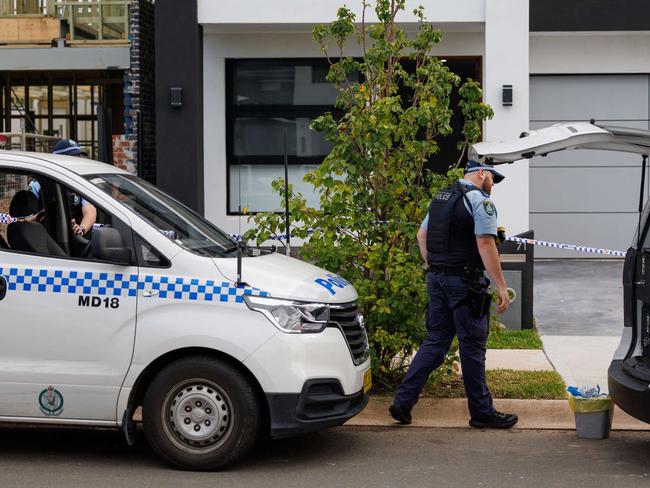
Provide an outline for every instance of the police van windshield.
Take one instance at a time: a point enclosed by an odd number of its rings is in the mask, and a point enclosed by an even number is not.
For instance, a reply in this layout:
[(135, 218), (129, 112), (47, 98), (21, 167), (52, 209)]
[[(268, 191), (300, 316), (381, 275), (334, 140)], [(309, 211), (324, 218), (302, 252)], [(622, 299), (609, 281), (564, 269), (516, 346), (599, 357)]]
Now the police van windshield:
[(210, 257), (221, 257), (237, 250), (237, 243), (228, 235), (187, 207), (164, 193), (146, 181), (135, 176), (115, 174), (105, 174), (86, 176), (90, 182), (147, 221), (164, 235), (185, 249), (199, 255)]

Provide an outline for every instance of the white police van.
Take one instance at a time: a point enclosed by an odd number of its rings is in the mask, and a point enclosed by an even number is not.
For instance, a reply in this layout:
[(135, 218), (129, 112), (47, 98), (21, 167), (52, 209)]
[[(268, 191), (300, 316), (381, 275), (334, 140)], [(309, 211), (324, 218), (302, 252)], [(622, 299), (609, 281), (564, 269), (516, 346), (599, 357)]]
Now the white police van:
[[(237, 243), (218, 228), (150, 184), (111, 165), (68, 156), (0, 151), (0, 265), (0, 422), (123, 429), (130, 443), (133, 439), (133, 413), (141, 405), (144, 432), (154, 450), (173, 465), (193, 469), (220, 469), (242, 457), (265, 431), (278, 438), (341, 424), (365, 408), (371, 383), (368, 338), (356, 305), (357, 293), (347, 281), (310, 264), (275, 253), (254, 256), (245, 249), (243, 258)], [(71, 227), (71, 207), (82, 199), (96, 208), (97, 222), (88, 239), (73, 234)], [(41, 187), (37, 195), (29, 190), (35, 180)]]
[[(640, 216), (638, 229), (632, 245), (627, 251), (623, 270), (624, 310), (622, 337), (608, 371), (609, 392), (617, 405), (637, 419), (650, 423), (650, 202), (646, 203), (644, 209), (642, 199), (639, 204)], [(539, 156), (566, 149), (610, 150), (638, 154), (643, 163), (640, 178), (640, 195), (645, 195), (644, 186), (646, 178), (647, 156), (650, 152), (650, 131), (637, 129), (596, 125), (593, 121), (589, 123), (582, 122), (558, 124), (542, 129), (523, 132), (520, 138), (508, 141), (476, 143), (470, 151), (470, 157), (487, 160), (494, 164), (509, 163), (519, 160)]]

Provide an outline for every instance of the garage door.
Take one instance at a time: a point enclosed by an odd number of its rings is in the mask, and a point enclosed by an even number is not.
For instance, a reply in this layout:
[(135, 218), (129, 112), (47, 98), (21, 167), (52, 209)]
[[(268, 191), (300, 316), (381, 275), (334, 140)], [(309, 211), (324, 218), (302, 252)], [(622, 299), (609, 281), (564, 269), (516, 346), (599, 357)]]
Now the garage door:
[[(563, 151), (544, 158), (533, 158), (530, 163), (530, 220), (537, 239), (624, 250), (629, 247), (636, 229), (641, 161), (639, 156), (607, 151)], [(530, 128), (534, 129), (560, 122), (587, 121), (593, 118), (600, 124), (649, 129), (650, 110), (649, 103), (650, 76), (646, 75), (583, 75), (579, 76), (533, 76), (530, 80)], [(540, 247), (536, 249), (536, 257), (597, 257), (599, 256)]]

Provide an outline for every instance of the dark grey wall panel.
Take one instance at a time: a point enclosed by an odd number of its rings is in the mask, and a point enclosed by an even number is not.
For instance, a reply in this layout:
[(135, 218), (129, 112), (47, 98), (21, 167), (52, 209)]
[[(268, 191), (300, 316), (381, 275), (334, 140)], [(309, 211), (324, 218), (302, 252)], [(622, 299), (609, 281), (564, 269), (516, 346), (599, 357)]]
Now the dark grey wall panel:
[[(157, 0), (155, 6), (156, 60), (156, 97), (157, 185), (197, 211), (203, 214), (203, 106), (202, 33), (197, 21), (197, 0)], [(170, 107), (170, 91), (172, 87), (182, 88), (182, 107)]]
[(650, 3), (646, 0), (530, 0), (530, 31), (639, 31), (648, 29), (648, 20), (650, 16)]

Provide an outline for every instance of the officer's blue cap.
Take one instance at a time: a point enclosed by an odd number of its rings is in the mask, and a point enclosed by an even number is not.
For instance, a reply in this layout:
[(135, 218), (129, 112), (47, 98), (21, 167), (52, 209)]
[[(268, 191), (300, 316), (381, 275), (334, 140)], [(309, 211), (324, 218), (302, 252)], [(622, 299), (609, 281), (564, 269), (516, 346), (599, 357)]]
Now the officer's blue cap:
[(79, 146), (74, 140), (66, 139), (62, 139), (55, 144), (52, 151), (53, 154), (60, 154), (76, 156), (81, 155), (87, 155)]
[(494, 183), (500, 183), (506, 177), (500, 173), (492, 166), (480, 163), (474, 160), (469, 160), (465, 167), (465, 174), (478, 171), (482, 169), (485, 171), (489, 171), (493, 174), (494, 178)]

